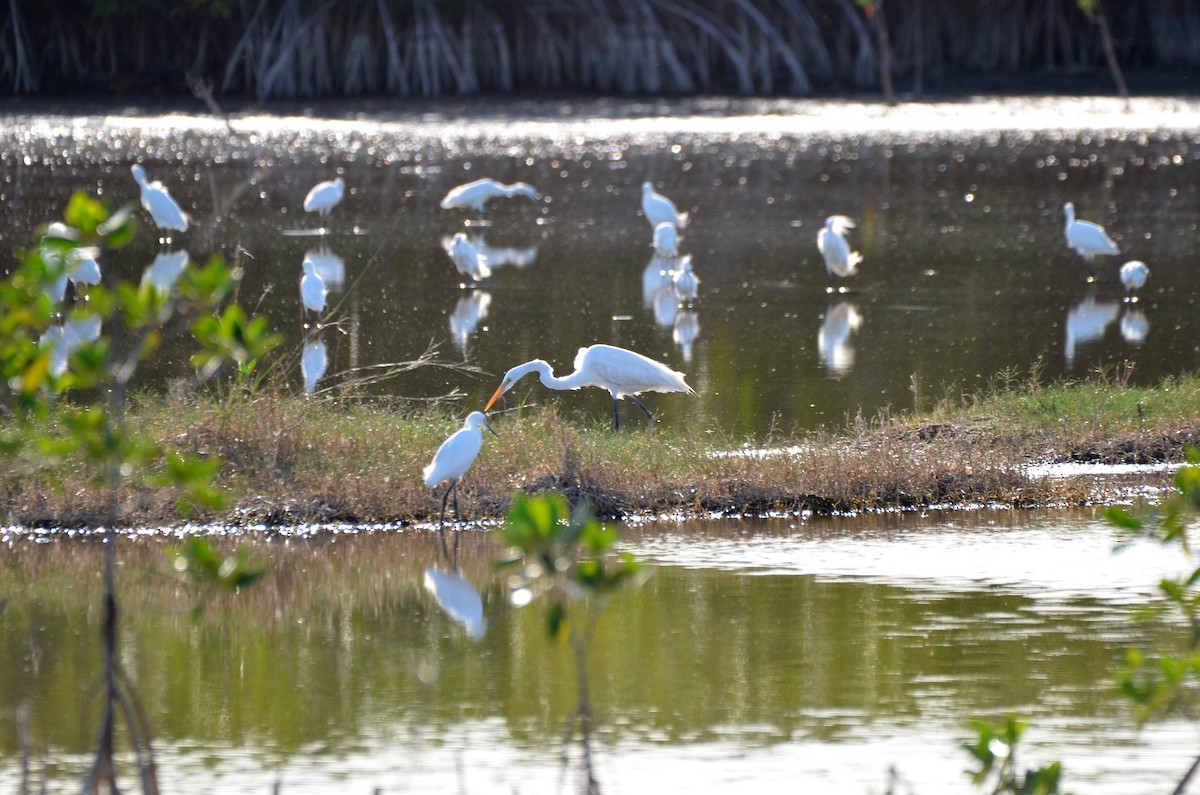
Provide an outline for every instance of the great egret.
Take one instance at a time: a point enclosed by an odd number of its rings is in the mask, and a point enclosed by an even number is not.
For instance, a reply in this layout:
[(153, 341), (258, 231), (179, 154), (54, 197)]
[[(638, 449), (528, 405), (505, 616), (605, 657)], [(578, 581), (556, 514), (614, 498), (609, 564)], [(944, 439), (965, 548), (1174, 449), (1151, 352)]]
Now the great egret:
[(439, 202), (442, 209), (461, 208), (470, 208), (479, 213), (483, 213), (486, 202), (493, 198), (504, 197), (525, 196), (536, 200), (539, 194), (531, 185), (521, 182), (505, 184), (489, 178), (485, 178), (455, 187)]
[(1121, 266), (1119, 273), (1121, 282), (1129, 293), (1135, 292), (1141, 288), (1146, 282), (1149, 274), (1149, 270), (1146, 264), (1141, 261), (1134, 260), (1127, 262)]
[(652, 246), (658, 256), (666, 258), (673, 258), (678, 256), (678, 231), (672, 223), (664, 221), (656, 225), (654, 229)]
[(818, 249), (823, 256), (828, 273), (842, 278), (855, 274), (863, 258), (860, 252), (852, 251), (845, 237), (846, 232), (855, 227), (855, 222), (847, 216), (836, 215), (827, 218), (825, 226), (817, 236)]
[(486, 259), (462, 232), (454, 234), (451, 244), (451, 256), (459, 273), (469, 277), (475, 282), (487, 278), (492, 274)]
[(303, 274), (300, 281), (300, 287), (302, 302), (305, 309), (319, 314), (324, 310), (326, 303), (327, 287), (323, 279), (316, 271), (314, 262), (306, 258), (303, 263)]
[(188, 229), (189, 219), (160, 181), (149, 182), (141, 165), (135, 163), (130, 169), (140, 188), (140, 201), (145, 210), (149, 212), (154, 222), (159, 228), (183, 232)]
[[(482, 446), (482, 432), (485, 428), (497, 436), (483, 412), (473, 411), (466, 418), (462, 427), (444, 441), (435, 454), (431, 463), (423, 469), (424, 482), (427, 487), (435, 488), (444, 482), (451, 481), (443, 496), (439, 524), (443, 552), (449, 561), (449, 554), (444, 537), (444, 519), (449, 493), (454, 492), (454, 511), (456, 519), (460, 519), (457, 497), (457, 485), (478, 455)], [(458, 544), (456, 534), (455, 551), (456, 557)]]
[(306, 212), (318, 212), (323, 223), (334, 207), (343, 200), (345, 184), (342, 176), (333, 180), (320, 182), (311, 188), (304, 199), (303, 208)]
[(628, 397), (653, 420), (652, 412), (636, 397), (641, 392), (682, 392), (693, 394), (693, 390), (686, 384), (683, 374), (633, 351), (605, 344), (596, 344), (589, 347), (580, 348), (574, 362), (575, 371), (565, 377), (556, 377), (547, 361), (536, 359), (514, 367), (505, 374), (500, 385), (485, 407), (485, 412), (521, 378), (536, 371), (543, 386), (557, 390), (573, 390), (586, 386), (600, 387), (609, 391), (613, 400), (614, 419), (613, 430), (619, 429), (618, 399)]
[(148, 283), (161, 292), (169, 292), (182, 274), (189, 260), (189, 255), (186, 249), (159, 253), (143, 273), (142, 282)]
[(862, 323), (862, 316), (854, 304), (847, 302), (841, 302), (829, 309), (818, 333), (818, 352), (821, 363), (837, 377), (845, 376), (853, 367), (856, 354), (850, 342), (851, 334), (860, 330)]
[(689, 255), (683, 258), (680, 268), (674, 271), (672, 277), (674, 290), (678, 298), (683, 301), (691, 301), (697, 299), (699, 280), (692, 268), (691, 256)]
[(1091, 264), (1097, 255), (1115, 255), (1121, 252), (1102, 226), (1091, 222), (1076, 219), (1074, 204), (1068, 201), (1063, 207), (1066, 219), (1065, 228), (1065, 233), (1068, 246), (1074, 249)]
[(673, 202), (668, 198), (656, 192), (651, 182), (647, 181), (642, 184), (642, 210), (650, 225), (655, 228), (662, 223), (667, 223), (677, 228), (682, 228), (686, 227), (688, 216), (686, 212), (680, 213)]

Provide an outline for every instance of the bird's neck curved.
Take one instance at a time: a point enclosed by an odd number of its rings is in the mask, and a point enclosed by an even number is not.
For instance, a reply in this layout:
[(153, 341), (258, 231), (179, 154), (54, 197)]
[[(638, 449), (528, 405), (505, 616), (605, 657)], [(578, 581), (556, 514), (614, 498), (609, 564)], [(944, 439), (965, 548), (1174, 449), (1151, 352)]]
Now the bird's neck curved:
[(576, 389), (579, 385), (578, 372), (562, 377), (555, 376), (549, 363), (540, 359), (536, 359), (519, 366), (511, 371), (513, 383), (529, 373), (537, 373), (541, 383), (548, 388), (559, 390), (565, 390)]

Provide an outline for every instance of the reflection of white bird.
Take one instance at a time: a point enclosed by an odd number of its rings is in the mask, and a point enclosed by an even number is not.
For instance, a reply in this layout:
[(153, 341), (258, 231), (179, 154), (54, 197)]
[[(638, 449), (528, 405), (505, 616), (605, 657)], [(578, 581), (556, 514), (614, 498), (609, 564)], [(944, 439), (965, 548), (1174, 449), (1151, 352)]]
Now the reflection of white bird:
[(492, 274), (486, 260), (464, 234), (460, 232), (455, 234), (452, 240), (450, 254), (459, 273), (476, 281), (487, 278)]
[(854, 221), (846, 216), (835, 215), (826, 219), (826, 225), (819, 233), (817, 239), (818, 249), (823, 256), (828, 273), (843, 277), (855, 274), (863, 258), (860, 252), (852, 251), (845, 237), (846, 232), (855, 227)]
[(83, 344), (96, 341), (99, 337), (101, 329), (101, 318), (97, 315), (89, 315), (82, 318), (71, 318), (61, 324), (49, 327), (41, 338), (41, 342), (49, 346), (51, 355), (49, 368), (52, 375), (56, 377), (62, 376), (67, 370), (70, 353)]
[(647, 181), (642, 184), (642, 208), (645, 216), (654, 229), (661, 223), (667, 223), (677, 228), (686, 228), (688, 213), (680, 213), (673, 202), (668, 198), (656, 192), (651, 182)]
[(683, 258), (680, 268), (674, 271), (672, 277), (674, 290), (679, 299), (683, 301), (691, 301), (697, 299), (699, 280), (692, 268), (691, 256), (689, 255)]
[(610, 345), (596, 344), (579, 350), (574, 362), (575, 371), (564, 377), (555, 377), (550, 366), (545, 360), (536, 359), (514, 367), (505, 374), (500, 385), (485, 407), (486, 411), (520, 379), (529, 373), (536, 372), (543, 386), (557, 390), (574, 390), (586, 386), (600, 387), (609, 391), (613, 399), (614, 431), (619, 427), (618, 399), (628, 397), (653, 420), (651, 412), (636, 396), (644, 391), (693, 393), (684, 380), (684, 375), (638, 353)]
[(678, 231), (672, 223), (664, 221), (656, 225), (654, 229), (652, 246), (657, 256), (674, 258), (678, 256)]
[(453, 619), (463, 625), (469, 635), (475, 639), (483, 638), (486, 629), (481, 596), (468, 580), (460, 574), (443, 572), (430, 566), (425, 572), (424, 581), (424, 589), (432, 593), (439, 606)]
[(1113, 255), (1121, 253), (1102, 226), (1088, 221), (1076, 220), (1074, 203), (1066, 202), (1063, 207), (1066, 218), (1065, 233), (1068, 246), (1074, 249), (1090, 263), (1094, 262), (1095, 255)]
[(664, 328), (671, 328), (678, 316), (680, 304), (673, 285), (668, 277), (667, 284), (656, 293), (653, 299), (653, 313), (656, 324)]
[(1145, 263), (1141, 261), (1134, 260), (1124, 263), (1121, 267), (1119, 273), (1121, 282), (1128, 292), (1135, 292), (1141, 288), (1146, 282), (1149, 274), (1149, 270)]
[(314, 262), (306, 258), (303, 263), (303, 275), (300, 281), (300, 288), (303, 305), (306, 310), (320, 313), (324, 310), (326, 303), (327, 287), (321, 276), (316, 272)]
[(334, 207), (343, 200), (345, 184), (343, 178), (339, 177), (333, 180), (321, 182), (312, 187), (304, 199), (303, 208), (306, 212), (317, 212), (322, 220), (328, 217)]
[(98, 247), (83, 247), (68, 250), (62, 260), (63, 270), (55, 280), (44, 288), (45, 294), (56, 304), (61, 302), (65, 296), (68, 281), (76, 285), (83, 284), (92, 285), (101, 283), (101, 272), (96, 258), (101, 253)]
[(643, 305), (648, 308), (654, 305), (656, 298), (663, 289), (672, 290), (673, 286), (670, 271), (670, 263), (664, 258), (654, 255), (642, 273)]
[(144, 272), (142, 279), (142, 283), (148, 283), (161, 292), (169, 292), (182, 274), (189, 260), (189, 253), (185, 250), (159, 253)]
[(160, 228), (181, 231), (186, 231), (190, 221), (160, 181), (148, 182), (142, 165), (134, 164), (131, 168), (132, 173), (140, 188), (140, 200), (143, 207), (150, 213), (155, 224)]
[(1088, 296), (1069, 312), (1066, 322), (1065, 357), (1068, 367), (1073, 363), (1077, 345), (1101, 338), (1107, 327), (1119, 314), (1119, 304), (1110, 302), (1098, 303), (1093, 296)]
[[(443, 526), (449, 493), (454, 492), (454, 510), (456, 519), (460, 518), (457, 500), (457, 485), (480, 452), (482, 445), (482, 430), (486, 428), (496, 435), (483, 412), (475, 411), (468, 415), (462, 427), (443, 442), (435, 454), (431, 463), (423, 469), (423, 479), (427, 487), (434, 488), (449, 480), (450, 484), (443, 496), (439, 524), (443, 551), (449, 561), (449, 551), (446, 546)], [(458, 544), (456, 535), (455, 552)]]
[(301, 372), (304, 385), (305, 394), (312, 394), (318, 382), (325, 374), (328, 363), (327, 345), (319, 337), (305, 342), (302, 352), (301, 361)]
[(491, 300), (491, 295), (483, 290), (472, 290), (459, 298), (449, 318), (450, 329), (455, 345), (460, 351), (464, 351), (470, 336), (487, 316)]
[(311, 250), (305, 253), (305, 261), (311, 261), (315, 272), (325, 283), (327, 290), (339, 290), (345, 284), (345, 266), (344, 261), (341, 257), (326, 250), (317, 251)]
[(851, 334), (862, 326), (862, 316), (854, 304), (846, 302), (841, 302), (829, 309), (818, 333), (818, 350), (821, 363), (837, 376), (846, 375), (853, 367), (856, 354), (850, 343)]
[(691, 363), (693, 344), (698, 336), (700, 329), (697, 313), (689, 310), (679, 312), (674, 322), (672, 334), (674, 342), (680, 346), (682, 358), (685, 363)]
[(532, 199), (539, 198), (536, 189), (523, 182), (505, 184), (489, 178), (485, 178), (458, 186), (449, 191), (440, 204), (443, 209), (460, 208), (470, 208), (479, 213), (483, 213), (486, 202), (494, 198), (503, 197), (526, 196)]
[(1121, 316), (1120, 327), (1121, 335), (1126, 342), (1136, 345), (1144, 341), (1148, 335), (1149, 329), (1149, 322), (1145, 315), (1139, 310), (1128, 310)]
[(536, 260), (538, 246), (533, 246), (524, 248), (508, 247), (495, 247), (489, 246), (480, 239), (476, 244), (477, 251), (485, 260), (489, 268), (494, 269), (508, 264), (520, 268), (530, 265)]

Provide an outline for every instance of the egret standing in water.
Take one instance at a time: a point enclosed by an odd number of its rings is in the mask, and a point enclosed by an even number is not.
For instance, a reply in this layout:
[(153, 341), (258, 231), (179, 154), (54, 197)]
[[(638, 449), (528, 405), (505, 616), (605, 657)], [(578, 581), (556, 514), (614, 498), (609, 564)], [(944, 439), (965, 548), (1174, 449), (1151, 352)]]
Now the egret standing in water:
[(665, 258), (674, 258), (678, 256), (678, 231), (672, 223), (664, 221), (655, 225), (652, 245), (655, 252), (658, 256)]
[(130, 169), (140, 188), (140, 201), (145, 210), (150, 213), (154, 222), (160, 229), (186, 231), (190, 220), (160, 181), (149, 182), (141, 164), (134, 164)]
[(536, 200), (539, 194), (531, 185), (521, 182), (505, 184), (489, 178), (485, 178), (455, 187), (439, 202), (442, 209), (461, 208), (469, 208), (483, 214), (486, 202), (494, 198), (504, 197), (525, 196)]
[(345, 184), (343, 178), (339, 177), (333, 180), (320, 182), (310, 189), (303, 202), (303, 209), (307, 212), (317, 212), (323, 224), (330, 214), (333, 208), (343, 200)]
[(315, 263), (310, 259), (306, 258), (303, 262), (303, 275), (300, 281), (301, 296), (304, 309), (320, 314), (324, 310), (326, 303), (327, 287), (325, 281), (315, 269)]
[(612, 397), (614, 415), (613, 430), (619, 429), (618, 399), (627, 397), (653, 419), (652, 413), (636, 396), (644, 391), (694, 393), (686, 383), (683, 374), (633, 351), (605, 344), (596, 344), (579, 350), (574, 362), (575, 372), (563, 377), (556, 377), (547, 361), (536, 359), (514, 367), (505, 374), (500, 385), (485, 407), (485, 412), (519, 380), (527, 374), (536, 372), (543, 386), (557, 390), (574, 390), (586, 386), (594, 386), (608, 390)]
[(1074, 204), (1068, 201), (1063, 207), (1066, 219), (1065, 233), (1068, 246), (1076, 250), (1090, 264), (1094, 263), (1094, 258), (1098, 255), (1115, 255), (1121, 252), (1102, 226), (1091, 222), (1076, 219)]
[(450, 248), (450, 254), (459, 273), (477, 282), (492, 275), (486, 257), (481, 254), (466, 236), (462, 232), (454, 234)]
[(819, 251), (823, 256), (828, 273), (842, 278), (855, 274), (863, 258), (860, 252), (852, 251), (845, 237), (847, 231), (855, 227), (855, 222), (847, 216), (836, 215), (827, 218), (825, 226), (816, 237)]
[(691, 254), (683, 258), (680, 268), (674, 271), (672, 276), (674, 291), (680, 300), (689, 302), (695, 300), (698, 295), (699, 280), (693, 270)]
[[(475, 411), (468, 415), (462, 427), (443, 442), (437, 451), (431, 463), (423, 469), (424, 483), (431, 488), (435, 488), (445, 481), (451, 482), (443, 496), (439, 524), (443, 552), (449, 562), (450, 558), (444, 535), (444, 519), (449, 493), (454, 492), (454, 511), (456, 520), (460, 519), (457, 497), (457, 485), (480, 452), (482, 445), (482, 430), (486, 429), (496, 435), (483, 412)], [(456, 533), (455, 542), (455, 566), (459, 539)]]
[(668, 223), (678, 229), (686, 227), (688, 216), (686, 212), (680, 213), (671, 199), (656, 192), (651, 182), (647, 181), (642, 184), (642, 211), (652, 227), (656, 228), (660, 223)]
[[(1121, 281), (1127, 292), (1132, 293), (1136, 293), (1146, 283), (1149, 274), (1149, 270), (1146, 264), (1141, 261), (1134, 260), (1127, 262), (1121, 266), (1119, 273)], [(1136, 296), (1131, 300), (1136, 301)]]

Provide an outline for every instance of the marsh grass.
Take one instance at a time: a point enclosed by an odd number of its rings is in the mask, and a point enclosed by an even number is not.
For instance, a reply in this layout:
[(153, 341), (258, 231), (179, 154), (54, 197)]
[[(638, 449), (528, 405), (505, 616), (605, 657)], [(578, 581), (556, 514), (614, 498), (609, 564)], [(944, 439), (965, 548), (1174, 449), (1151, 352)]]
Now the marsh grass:
[[(1150, 388), (1130, 386), (1123, 374), (1099, 374), (1085, 381), (1042, 386), (1033, 381), (1001, 382), (986, 394), (943, 400), (929, 412), (851, 419), (843, 430), (772, 439), (768, 450), (713, 429), (694, 430), (639, 424), (613, 434), (605, 419), (563, 415), (551, 404), (493, 416), (499, 439), (487, 434), (482, 452), (459, 487), (464, 520), (500, 518), (514, 492), (560, 491), (573, 500), (586, 497), (603, 517), (663, 513), (735, 515), (806, 511), (818, 514), (979, 504), (1024, 507), (1083, 504), (1121, 496), (1113, 486), (1078, 479), (1030, 480), (1023, 469), (1028, 463), (1058, 461), (1146, 462), (1182, 460), (1184, 445), (1200, 441), (1200, 376), (1180, 376)], [(130, 409), (140, 427), (168, 446), (221, 458), (220, 484), (230, 499), (226, 514), (206, 518), (234, 523), (359, 522), (419, 522), (437, 516), (439, 496), (421, 482), (421, 470), (444, 439), (461, 425), (461, 413), (444, 408), (415, 409), (344, 399), (315, 400), (270, 391), (177, 398), (139, 396)], [(37, 468), (11, 462), (0, 481), (5, 521), (22, 525), (91, 526), (102, 516), (103, 491), (69, 460)], [(146, 489), (121, 493), (122, 514), (129, 525), (177, 522), (169, 495)]]

